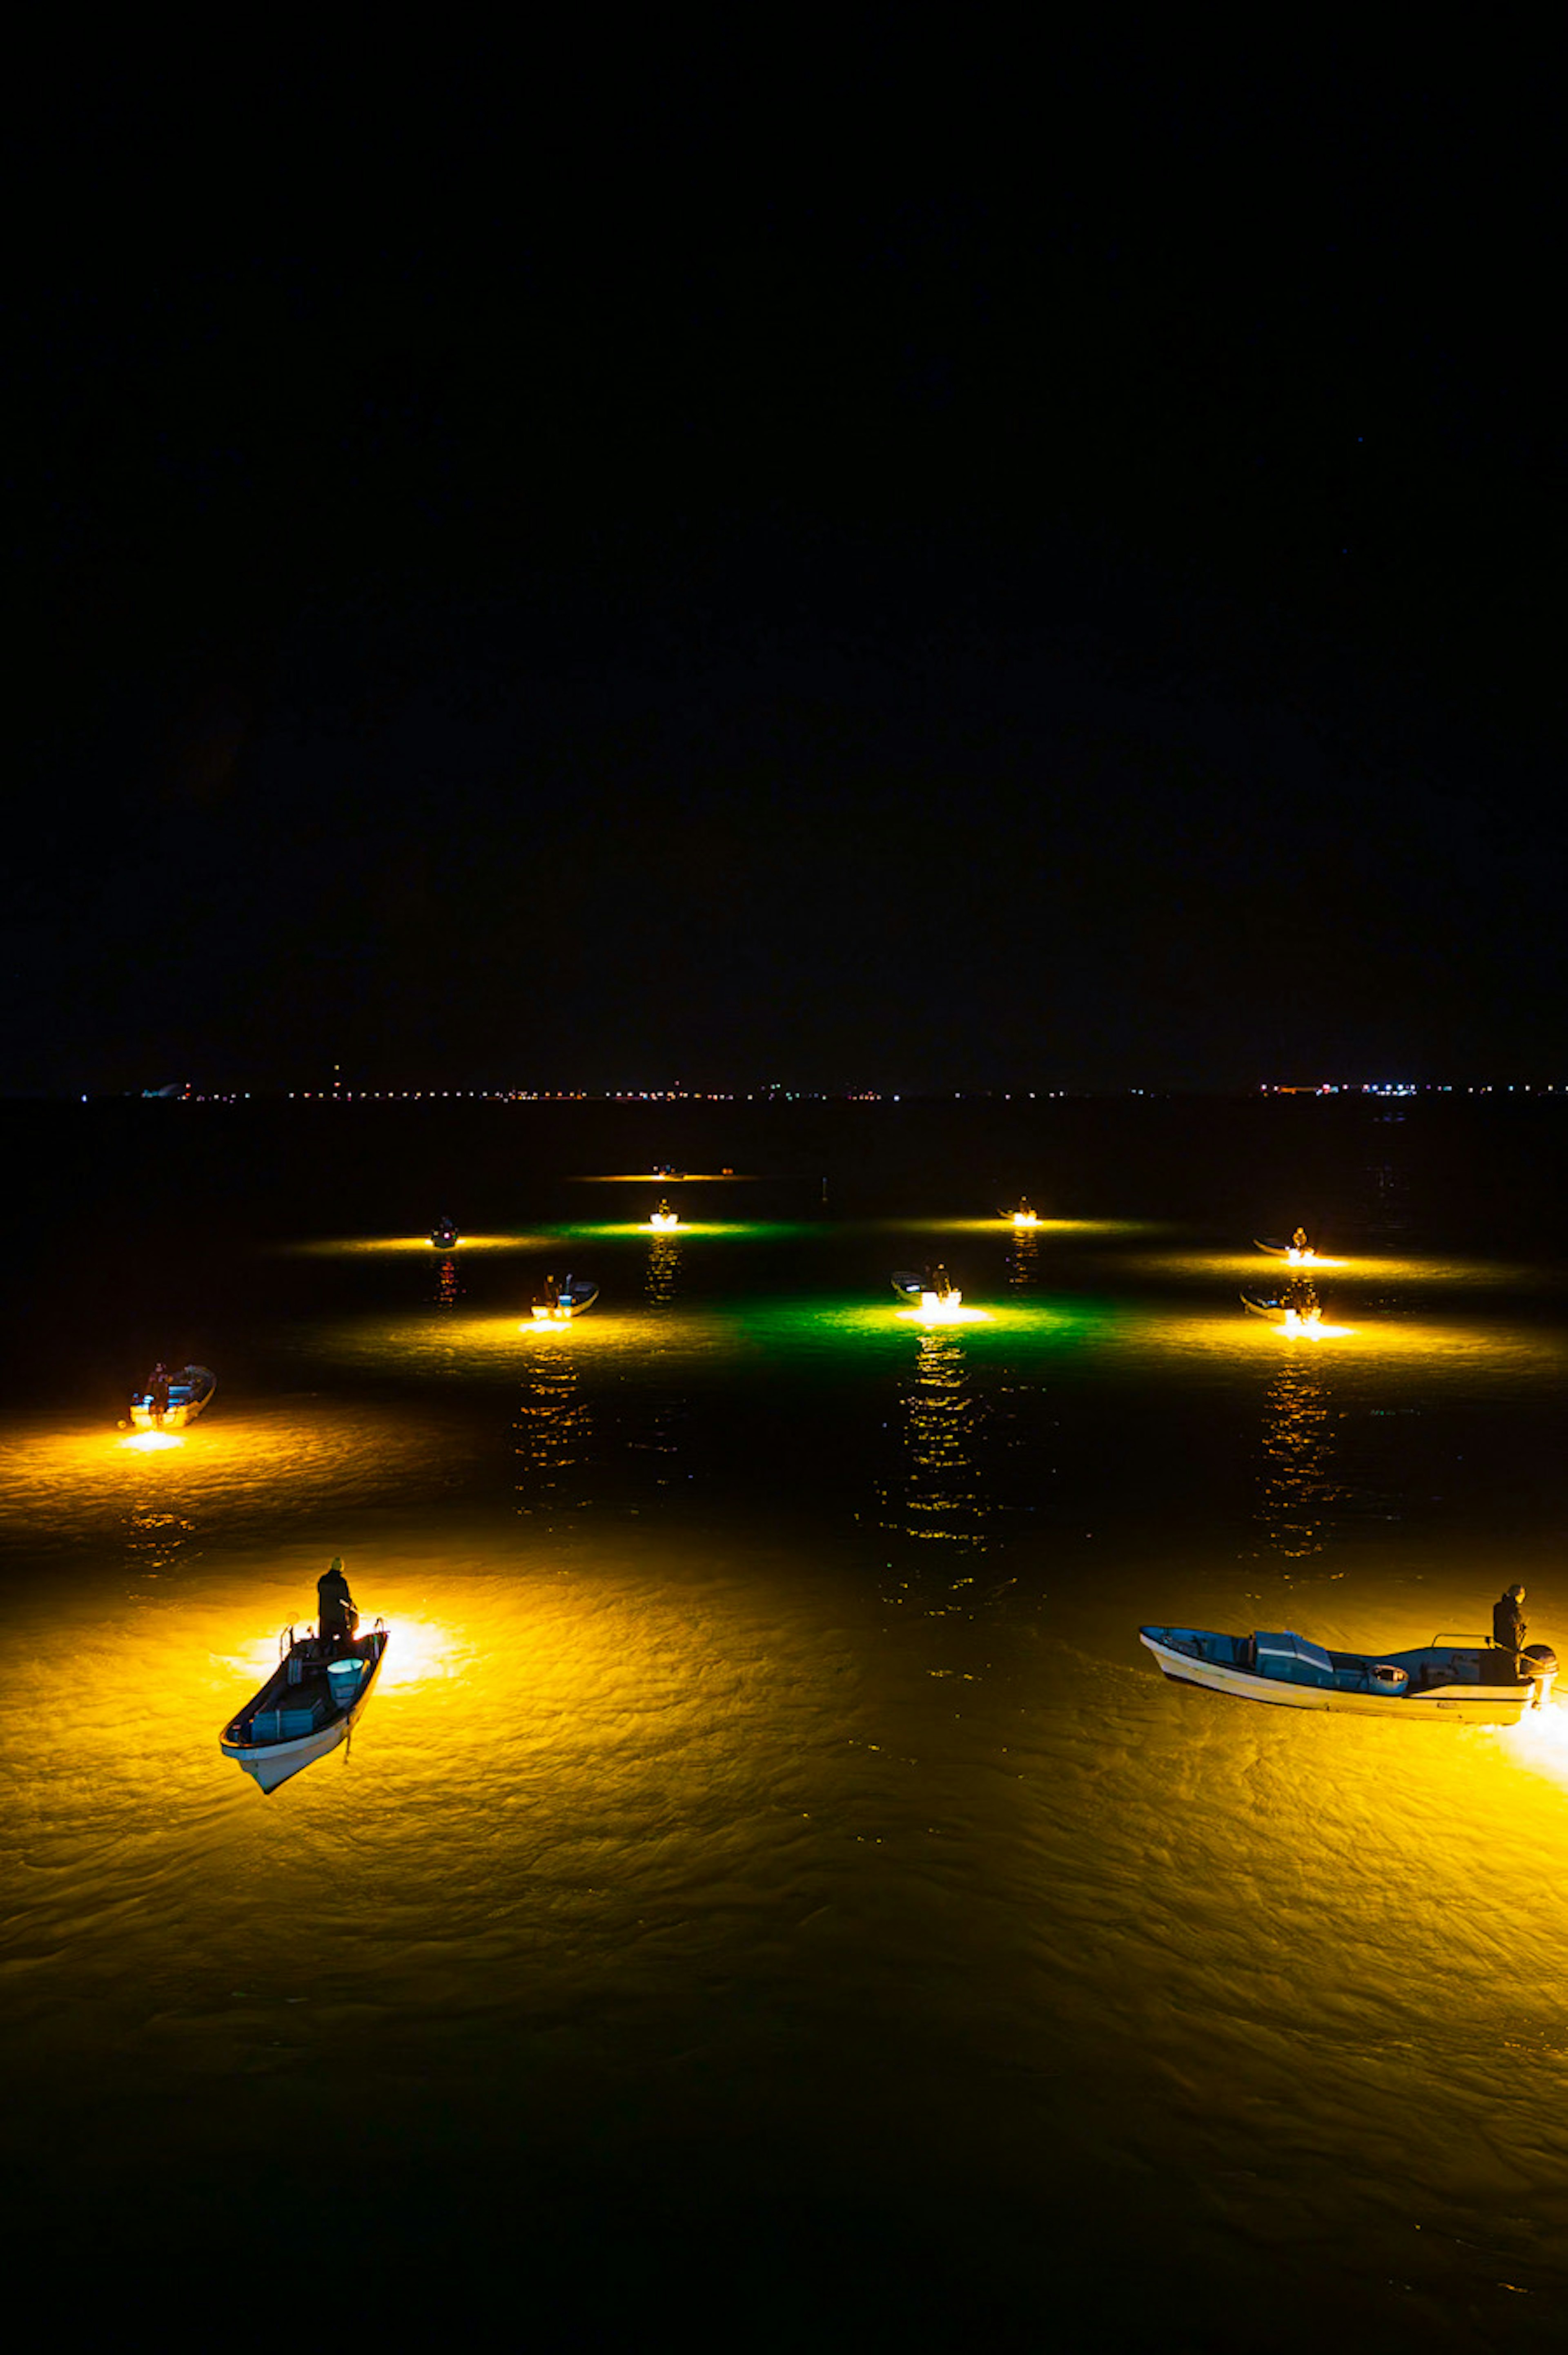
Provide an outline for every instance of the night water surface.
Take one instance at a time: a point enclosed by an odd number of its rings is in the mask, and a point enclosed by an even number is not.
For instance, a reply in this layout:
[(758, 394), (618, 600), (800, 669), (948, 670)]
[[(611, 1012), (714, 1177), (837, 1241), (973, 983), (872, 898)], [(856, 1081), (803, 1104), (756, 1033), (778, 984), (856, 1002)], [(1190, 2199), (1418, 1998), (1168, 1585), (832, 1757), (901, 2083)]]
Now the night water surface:
[[(1485, 1626), (1500, 1586), (1522, 1581), (1531, 1635), (1568, 1649), (1561, 1465), (1567, 1294), (1553, 1223), (1564, 1122), (1558, 1109), (1041, 1106), (732, 1108), (154, 1106), (14, 1109), (6, 1122), (16, 1237), (3, 1476), (5, 2050), (8, 2224), (32, 2260), (165, 2330), (271, 2346), (295, 2280), (305, 2333), (374, 2318), (391, 2345), (479, 2336), (546, 2346), (1304, 2348), (1339, 2338), (1446, 2350), (1558, 2345), (1568, 2300), (1568, 1710), (1497, 1732), (1270, 1710), (1166, 1683), (1136, 1637), (1139, 1622), (1296, 1629), (1329, 1646), (1388, 1650)], [(363, 1613), (391, 1626), (386, 1669), (351, 1742), (265, 1798), (217, 1746), (340, 1551)], [(1289, 1340), (1240, 1305), (1269, 1274), (1254, 1243), (1302, 1218), (1344, 1268), (1318, 1277), (1332, 1336)], [(178, 1443), (146, 1448), (115, 1425), (154, 1356), (216, 1368), (215, 1402)], [(943, 1259), (974, 1315), (935, 1327), (902, 1315), (890, 1273)], [(566, 1329), (529, 1329), (542, 1274), (597, 1279), (599, 1304)], [(1027, 1190), (1043, 1223), (1021, 1236), (996, 1214)], [(450, 1256), (425, 1238), (449, 1209), (465, 1232)], [(668, 1190), (681, 1228), (645, 1225)]]

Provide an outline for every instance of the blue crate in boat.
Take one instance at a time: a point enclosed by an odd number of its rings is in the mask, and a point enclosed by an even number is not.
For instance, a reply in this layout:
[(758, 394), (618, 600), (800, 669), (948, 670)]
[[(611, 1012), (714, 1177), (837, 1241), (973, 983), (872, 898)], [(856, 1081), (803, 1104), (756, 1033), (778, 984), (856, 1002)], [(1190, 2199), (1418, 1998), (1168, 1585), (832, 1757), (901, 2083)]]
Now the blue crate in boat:
[(293, 1739), (309, 1734), (322, 1723), (327, 1713), (327, 1702), (323, 1693), (302, 1693), (291, 1694), (286, 1701), (258, 1713), (254, 1724), (253, 1739), (262, 1742)]
[(1294, 1634), (1256, 1632), (1255, 1639), (1257, 1671), (1263, 1676), (1308, 1686), (1331, 1686), (1335, 1680), (1333, 1665), (1325, 1649)]

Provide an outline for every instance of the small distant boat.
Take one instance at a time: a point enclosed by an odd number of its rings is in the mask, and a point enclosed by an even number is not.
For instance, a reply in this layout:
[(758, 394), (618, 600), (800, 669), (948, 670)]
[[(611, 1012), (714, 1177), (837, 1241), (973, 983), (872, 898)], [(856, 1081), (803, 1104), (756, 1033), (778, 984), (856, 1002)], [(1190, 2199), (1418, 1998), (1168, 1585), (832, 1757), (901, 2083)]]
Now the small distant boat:
[(553, 1296), (546, 1292), (532, 1304), (532, 1318), (538, 1323), (565, 1323), (586, 1312), (599, 1297), (599, 1285), (585, 1280), (570, 1278), (556, 1287)]
[(371, 1695), (389, 1636), (385, 1622), (379, 1618), (371, 1633), (327, 1646), (312, 1631), (299, 1636), (292, 1625), (281, 1631), (279, 1665), (263, 1686), (223, 1730), (219, 1747), (268, 1793), (344, 1742)]
[(1292, 1264), (1323, 1267), (1340, 1267), (1346, 1263), (1341, 1261), (1324, 1257), (1312, 1247), (1299, 1248), (1287, 1243), (1255, 1238), (1255, 1247), (1270, 1255), (1283, 1259)]
[(1026, 1203), (1022, 1203), (1012, 1211), (1001, 1208), (998, 1212), (999, 1217), (1018, 1228), (1034, 1228), (1040, 1223), (1039, 1215)]
[(1274, 1706), (1393, 1718), (1410, 1723), (1511, 1723), (1550, 1700), (1559, 1663), (1548, 1646), (1530, 1646), (1520, 1657), (1524, 1682), (1507, 1676), (1508, 1657), (1494, 1650), (1482, 1636), (1436, 1635), (1431, 1645), (1404, 1651), (1363, 1654), (1329, 1650), (1296, 1634), (1256, 1632), (1248, 1636), (1151, 1625), (1139, 1627), (1139, 1637), (1170, 1678)]
[(457, 1247), (461, 1240), (460, 1231), (456, 1224), (449, 1219), (439, 1220), (430, 1233), (429, 1241), (436, 1249), (442, 1251), (451, 1251)]
[(649, 1225), (655, 1230), (667, 1231), (675, 1228), (679, 1223), (678, 1214), (673, 1211), (662, 1212), (655, 1211), (650, 1215)]
[(155, 1411), (151, 1388), (132, 1394), (129, 1416), (134, 1429), (176, 1431), (183, 1429), (201, 1412), (216, 1391), (216, 1375), (207, 1368), (189, 1364), (168, 1376), (167, 1403), (160, 1414)]

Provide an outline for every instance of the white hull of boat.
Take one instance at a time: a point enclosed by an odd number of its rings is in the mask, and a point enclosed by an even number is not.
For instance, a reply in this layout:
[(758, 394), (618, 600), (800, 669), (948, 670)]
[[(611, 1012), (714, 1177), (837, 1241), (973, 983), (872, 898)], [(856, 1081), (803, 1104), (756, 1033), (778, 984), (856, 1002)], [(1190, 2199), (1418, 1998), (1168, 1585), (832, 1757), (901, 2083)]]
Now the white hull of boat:
[(1405, 1722), (1514, 1724), (1534, 1705), (1537, 1686), (1442, 1685), (1428, 1690), (1380, 1693), (1295, 1684), (1202, 1657), (1191, 1641), (1204, 1631), (1141, 1628), (1139, 1635), (1169, 1678), (1274, 1707), (1380, 1717)]
[(371, 1646), (367, 1672), (361, 1679), (351, 1704), (306, 1734), (274, 1742), (257, 1742), (238, 1737), (241, 1721), (249, 1723), (263, 1697), (277, 1683), (274, 1678), (245, 1711), (226, 1729), (219, 1744), (223, 1754), (236, 1761), (267, 1795), (345, 1741), (375, 1689), (388, 1636), (379, 1622), (373, 1636), (362, 1641)]

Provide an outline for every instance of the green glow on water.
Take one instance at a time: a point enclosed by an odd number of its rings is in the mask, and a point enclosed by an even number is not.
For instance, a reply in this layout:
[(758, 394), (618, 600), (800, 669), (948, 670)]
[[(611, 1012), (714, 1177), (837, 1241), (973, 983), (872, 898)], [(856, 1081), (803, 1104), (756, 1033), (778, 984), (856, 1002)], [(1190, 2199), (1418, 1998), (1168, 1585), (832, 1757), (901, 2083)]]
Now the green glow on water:
[(821, 1297), (740, 1305), (734, 1310), (735, 1320), (752, 1339), (796, 1348), (863, 1349), (870, 1344), (906, 1353), (934, 1333), (963, 1348), (1054, 1348), (1076, 1346), (1093, 1339), (1118, 1322), (1118, 1312), (1107, 1304), (1081, 1299), (1022, 1305), (1003, 1299), (987, 1303), (964, 1320), (924, 1319), (901, 1309), (891, 1291), (887, 1302)]

